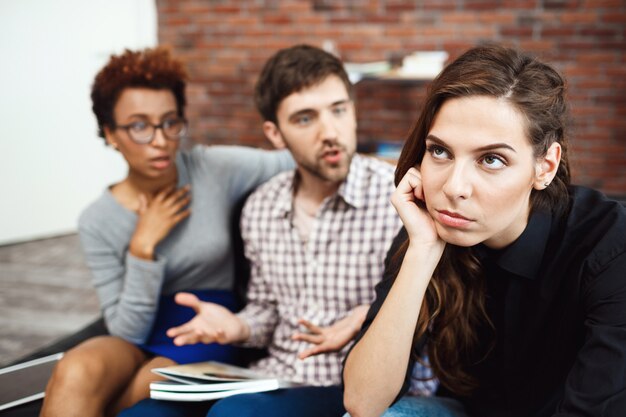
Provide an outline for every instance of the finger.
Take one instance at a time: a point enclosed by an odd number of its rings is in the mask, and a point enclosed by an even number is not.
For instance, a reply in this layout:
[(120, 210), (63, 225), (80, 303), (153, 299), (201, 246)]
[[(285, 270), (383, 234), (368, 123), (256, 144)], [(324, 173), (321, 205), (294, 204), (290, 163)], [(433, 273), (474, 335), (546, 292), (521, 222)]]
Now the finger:
[(144, 214), (148, 207), (148, 203), (146, 195), (142, 193), (140, 193), (138, 197), (139, 205), (138, 210), (138, 214), (142, 215), (143, 214)]
[(226, 335), (226, 332), (222, 329), (221, 328), (216, 330), (214, 340), (221, 344), (227, 344), (228, 342)]
[(169, 211), (173, 214), (178, 214), (178, 213), (188, 209), (189, 204), (191, 200), (189, 197), (184, 197), (184, 198), (174, 203), (169, 206)]
[(192, 308), (198, 313), (200, 309), (201, 303), (197, 296), (191, 293), (184, 292), (180, 292), (175, 295), (175, 302), (180, 305)]
[(162, 202), (168, 198), (176, 189), (176, 185), (174, 184), (173, 184), (159, 191), (155, 197), (155, 200), (157, 200), (160, 202)]
[(416, 168), (410, 168), (400, 182), (397, 187), (397, 191), (405, 199), (409, 200), (413, 200), (424, 201), (423, 188), (421, 174)]
[(308, 357), (316, 355), (325, 351), (325, 349), (324, 349), (318, 345), (304, 350), (298, 354), (298, 358), (302, 360), (306, 359)]
[(318, 334), (322, 333), (322, 328), (318, 326), (315, 325), (309, 321), (304, 319), (299, 319), (298, 323), (304, 326), (312, 333)]
[(185, 334), (178, 336), (174, 338), (173, 342), (176, 346), (180, 346), (193, 344), (197, 344), (199, 340), (199, 338), (197, 334), (193, 333), (185, 333)]
[(171, 338), (173, 338), (181, 335), (186, 333), (190, 333), (194, 331), (194, 327), (191, 323), (191, 321), (188, 322), (179, 326), (169, 328), (166, 332), (166, 335)]
[(176, 214), (172, 217), (172, 226), (176, 225), (177, 224), (186, 218), (191, 214), (191, 211), (188, 209)]
[(325, 339), (324, 336), (320, 335), (316, 335), (303, 333), (296, 333), (292, 335), (292, 340), (301, 341), (303, 341), (314, 344), (318, 344), (322, 343)]

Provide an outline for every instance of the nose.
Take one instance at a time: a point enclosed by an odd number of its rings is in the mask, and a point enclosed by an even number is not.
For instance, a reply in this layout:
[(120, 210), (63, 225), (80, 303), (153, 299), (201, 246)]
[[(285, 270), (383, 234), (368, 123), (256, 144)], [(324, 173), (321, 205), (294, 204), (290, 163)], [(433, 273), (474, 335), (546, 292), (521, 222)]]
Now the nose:
[(154, 132), (154, 135), (151, 142), (150, 143), (151, 146), (158, 147), (165, 147), (167, 143), (167, 140), (164, 135), (162, 127), (157, 127)]
[(320, 133), (322, 140), (327, 141), (329, 140), (332, 141), (336, 140), (338, 137), (338, 132), (336, 124), (336, 121), (330, 113), (326, 111), (321, 114), (320, 119)]
[(472, 182), (470, 170), (464, 162), (455, 162), (450, 168), (449, 174), (444, 184), (442, 189), (445, 195), (451, 200), (455, 200), (459, 199), (464, 200), (469, 198), (472, 193)]

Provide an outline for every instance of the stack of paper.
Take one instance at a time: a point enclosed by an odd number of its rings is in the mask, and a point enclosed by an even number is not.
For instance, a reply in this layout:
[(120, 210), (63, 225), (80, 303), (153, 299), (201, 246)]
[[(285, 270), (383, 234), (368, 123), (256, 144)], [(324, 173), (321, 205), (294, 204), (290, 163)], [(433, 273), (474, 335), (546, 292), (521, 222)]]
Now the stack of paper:
[(183, 401), (204, 401), (222, 398), (233, 395), (239, 394), (269, 391), (292, 386), (292, 384), (272, 377), (263, 376), (247, 369), (210, 361), (184, 365), (178, 365), (162, 368), (156, 368), (151, 371), (157, 374), (166, 377), (168, 381), (159, 381), (150, 383), (150, 395), (152, 399)]

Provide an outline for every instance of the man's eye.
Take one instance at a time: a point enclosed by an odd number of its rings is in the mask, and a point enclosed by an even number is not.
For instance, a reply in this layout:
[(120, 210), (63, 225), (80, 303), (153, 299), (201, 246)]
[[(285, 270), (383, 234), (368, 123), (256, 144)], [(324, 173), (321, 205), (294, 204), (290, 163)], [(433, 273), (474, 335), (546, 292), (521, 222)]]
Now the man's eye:
[(347, 112), (347, 106), (345, 105), (341, 105), (343, 106), (337, 106), (332, 109), (332, 113), (336, 115), (341, 115)]
[(312, 119), (310, 116), (306, 115), (301, 115), (296, 119), (296, 123), (300, 125), (305, 125), (309, 124), (312, 120)]

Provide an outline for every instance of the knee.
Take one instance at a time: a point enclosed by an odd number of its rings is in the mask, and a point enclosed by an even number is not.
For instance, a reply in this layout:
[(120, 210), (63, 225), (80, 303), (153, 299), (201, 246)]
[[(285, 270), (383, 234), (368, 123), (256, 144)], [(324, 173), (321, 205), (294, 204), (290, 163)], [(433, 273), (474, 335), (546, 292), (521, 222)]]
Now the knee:
[(58, 387), (66, 386), (70, 386), (78, 390), (82, 390), (86, 389), (95, 381), (102, 380), (105, 374), (106, 366), (101, 360), (95, 360), (79, 351), (70, 351), (59, 361), (54, 370), (50, 380), (50, 385)]

